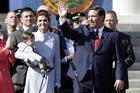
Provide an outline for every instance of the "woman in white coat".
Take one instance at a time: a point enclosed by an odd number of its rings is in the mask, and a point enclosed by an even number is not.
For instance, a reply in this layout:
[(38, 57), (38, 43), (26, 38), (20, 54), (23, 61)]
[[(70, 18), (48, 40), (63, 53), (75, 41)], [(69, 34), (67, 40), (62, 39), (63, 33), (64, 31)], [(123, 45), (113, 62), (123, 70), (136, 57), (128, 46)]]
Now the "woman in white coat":
[[(41, 56), (47, 59), (48, 60), (47, 65), (48, 65), (54, 68), (54, 69), (49, 72), (47, 72), (44, 78), (43, 80), (43, 78), (43, 74), (41, 72), (39, 67), (31, 68), (29, 68), (27, 73), (25, 89), (24, 88), (24, 93), (54, 93), (55, 86), (56, 87), (60, 87), (60, 56), (59, 39), (58, 35), (55, 34), (50, 32), (49, 27), (49, 17), (48, 12), (47, 12), (43, 10), (39, 10), (37, 14), (37, 21), (38, 31), (33, 33), (35, 36), (35, 52), (39, 54)], [(42, 83), (42, 79), (43, 81)]]

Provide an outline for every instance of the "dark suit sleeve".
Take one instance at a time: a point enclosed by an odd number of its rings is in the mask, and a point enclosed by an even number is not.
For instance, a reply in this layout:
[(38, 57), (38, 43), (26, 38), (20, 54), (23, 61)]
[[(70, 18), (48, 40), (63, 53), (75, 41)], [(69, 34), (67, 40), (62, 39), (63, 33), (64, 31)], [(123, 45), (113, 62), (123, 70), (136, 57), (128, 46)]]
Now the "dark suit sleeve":
[(17, 41), (16, 36), (14, 31), (11, 35), (12, 35), (12, 39), (13, 47), (16, 52), (17, 49)]
[[(69, 27), (67, 22), (64, 23), (64, 24), (60, 26), (60, 28), (66, 38), (73, 40), (78, 40), (79, 36), (78, 32), (74, 30)], [(78, 29), (77, 28), (77, 30), (78, 30)]]
[(114, 40), (115, 44), (115, 48), (116, 60), (116, 71), (115, 75), (116, 73), (115, 77), (116, 75), (116, 80), (124, 80), (125, 75), (124, 77), (126, 69), (125, 62), (124, 63), (125, 59), (124, 52), (121, 41), (120, 35), (118, 32), (115, 36), (115, 42)]
[(131, 42), (131, 38), (129, 36), (127, 40), (128, 41), (126, 45), (126, 50), (125, 48), (126, 55), (125, 53), (126, 58), (125, 56), (125, 61), (127, 68), (131, 66), (135, 61), (135, 55), (133, 49), (132, 43)]

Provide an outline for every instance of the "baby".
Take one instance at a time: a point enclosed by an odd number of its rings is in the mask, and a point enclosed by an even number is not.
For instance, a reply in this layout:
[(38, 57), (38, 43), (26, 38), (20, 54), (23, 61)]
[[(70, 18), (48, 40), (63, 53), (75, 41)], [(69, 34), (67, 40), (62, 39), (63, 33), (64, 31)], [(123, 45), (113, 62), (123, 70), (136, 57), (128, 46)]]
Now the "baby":
[(23, 42), (19, 43), (18, 45), (18, 49), (15, 54), (15, 57), (19, 59), (23, 60), (28, 63), (26, 64), (30, 66), (30, 67), (34, 67), (39, 66), (41, 70), (41, 72), (47, 71), (48, 72), (52, 70), (52, 68), (46, 65), (48, 62), (47, 60), (36, 53), (34, 51), (33, 45), (34, 46), (35, 39), (34, 35), (30, 32), (27, 32), (27, 31), (23, 33), (22, 38)]

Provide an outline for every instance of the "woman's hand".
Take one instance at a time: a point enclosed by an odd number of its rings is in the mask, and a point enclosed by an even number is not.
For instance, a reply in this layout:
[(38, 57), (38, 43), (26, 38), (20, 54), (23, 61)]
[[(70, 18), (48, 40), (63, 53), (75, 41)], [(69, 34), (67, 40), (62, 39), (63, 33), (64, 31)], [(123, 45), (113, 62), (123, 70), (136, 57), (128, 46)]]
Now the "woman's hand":
[(13, 47), (12, 41), (12, 37), (9, 33), (8, 38), (6, 42), (5, 48), (2, 50), (6, 51), (8, 49)]
[(60, 1), (58, 5), (58, 13), (61, 19), (62, 18), (66, 18), (67, 13), (67, 9), (66, 4), (62, 1)]
[(3, 39), (3, 35), (0, 31), (0, 39)]

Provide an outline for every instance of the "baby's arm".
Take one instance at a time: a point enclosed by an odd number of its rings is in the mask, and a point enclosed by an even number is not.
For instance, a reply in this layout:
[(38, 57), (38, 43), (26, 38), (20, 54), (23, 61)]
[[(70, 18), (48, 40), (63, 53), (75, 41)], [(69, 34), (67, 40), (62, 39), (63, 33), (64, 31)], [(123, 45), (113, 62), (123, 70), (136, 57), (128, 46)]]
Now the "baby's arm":
[(32, 47), (26, 46), (28, 47), (22, 48), (19, 47), (15, 54), (15, 57), (19, 59), (24, 60), (26, 62), (30, 61), (31, 62), (35, 64), (36, 66), (38, 63), (42, 58), (42, 57), (35, 53), (33, 51)]
[(27, 61), (28, 57), (28, 54), (23, 50), (19, 48), (15, 53), (15, 57), (22, 60)]

